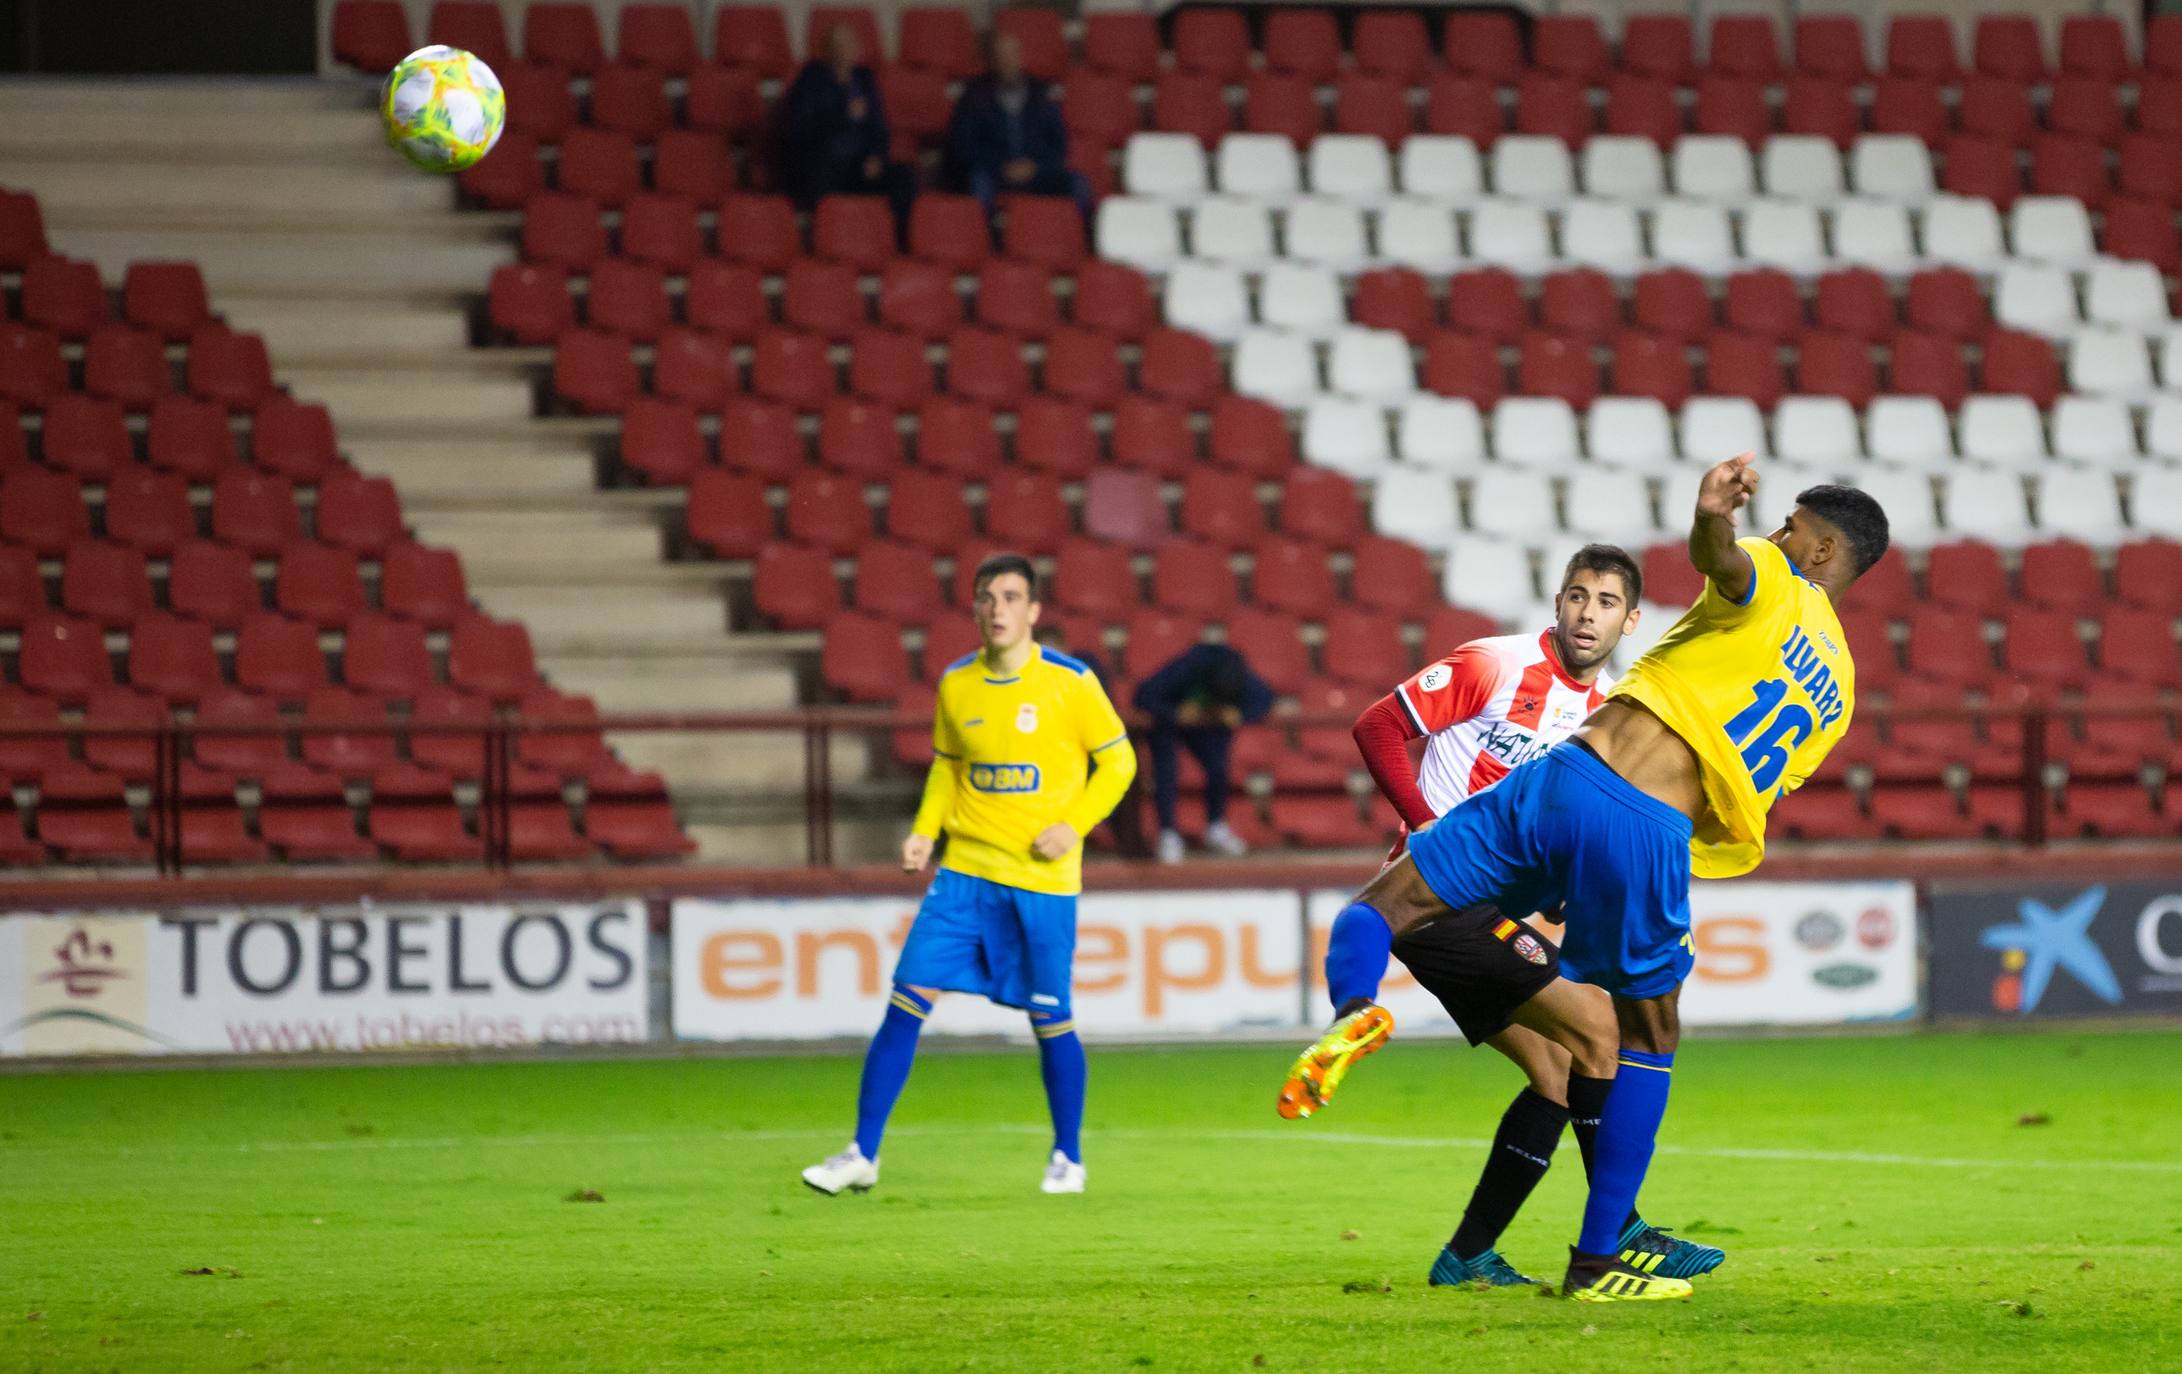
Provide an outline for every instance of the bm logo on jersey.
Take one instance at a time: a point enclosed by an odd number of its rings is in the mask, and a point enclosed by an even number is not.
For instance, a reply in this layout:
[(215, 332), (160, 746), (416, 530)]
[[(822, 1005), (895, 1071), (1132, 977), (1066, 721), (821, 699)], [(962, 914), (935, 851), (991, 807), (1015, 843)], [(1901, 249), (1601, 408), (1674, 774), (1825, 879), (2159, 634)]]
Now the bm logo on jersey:
[(1010, 794), (1031, 793), (1039, 790), (1041, 775), (1037, 765), (1016, 763), (973, 763), (969, 771), (970, 786), (976, 791), (991, 794)]

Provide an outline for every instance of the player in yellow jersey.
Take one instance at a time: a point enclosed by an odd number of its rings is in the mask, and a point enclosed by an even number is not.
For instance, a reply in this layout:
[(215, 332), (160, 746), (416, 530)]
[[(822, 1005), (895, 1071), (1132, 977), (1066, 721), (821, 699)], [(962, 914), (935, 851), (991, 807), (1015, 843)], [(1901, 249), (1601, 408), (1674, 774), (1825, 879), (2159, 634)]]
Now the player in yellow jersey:
[(1049, 1193), (1081, 1193), (1086, 1179), (1079, 1139), (1086, 1080), (1085, 1053), (1072, 1021), (1070, 996), (1083, 837), (1111, 811), (1136, 774), (1136, 758), (1114, 707), (1088, 666), (1033, 641), (1039, 610), (1035, 570), (1020, 554), (996, 554), (974, 571), (974, 607), (984, 648), (950, 665), (940, 679), (934, 725), (935, 758), (915, 822), (901, 849), (904, 870), (922, 871), (943, 831), (949, 842), (898, 959), (888, 1010), (867, 1054), (860, 1088), (856, 1137), (844, 1151), (802, 1172), (804, 1181), (819, 1192), (864, 1191), (877, 1184), (880, 1137), (911, 1067), (921, 1026), (942, 992), (969, 992), (1027, 1012), (1038, 1044), (1055, 1139), (1041, 1189)]
[[(1453, 939), (1467, 951), (1462, 967), (1436, 967), (1426, 985), (1448, 1003), (1521, 979), (1532, 991), (1510, 1018), (1570, 1048), (1580, 1073), (1611, 1078), (1595, 1132), (1589, 1197), (1563, 1291), (1591, 1301), (1689, 1296), (1687, 1281), (1657, 1272), (1658, 1258), (1620, 1246), (1653, 1150), (1679, 1036), (1678, 991), (1694, 960), (1689, 933), (1689, 877), (1745, 874), (1761, 860), (1768, 808), (1809, 777), (1849, 726), (1856, 674), (1834, 604), (1888, 546), (1887, 516), (1866, 493), (1833, 484), (1809, 488), (1770, 537), (1736, 539), (1737, 517), (1758, 486), (1752, 454), (1713, 467), (1702, 479), (1688, 549), (1708, 583), (1695, 605), (1638, 661), (1568, 741), (1443, 815), (1334, 922), (1325, 966), (1336, 1006), (1360, 1005), (1340, 1018), (1291, 1072), (1322, 1102), (1353, 1063), (1385, 1041), (1392, 1020), (1374, 1000), (1394, 939), (1430, 926), (1443, 956)], [(1507, 954), (1518, 914), (1565, 907), (1565, 941), (1542, 961)], [(1613, 1013), (1572, 987), (1569, 979), (1606, 988)]]

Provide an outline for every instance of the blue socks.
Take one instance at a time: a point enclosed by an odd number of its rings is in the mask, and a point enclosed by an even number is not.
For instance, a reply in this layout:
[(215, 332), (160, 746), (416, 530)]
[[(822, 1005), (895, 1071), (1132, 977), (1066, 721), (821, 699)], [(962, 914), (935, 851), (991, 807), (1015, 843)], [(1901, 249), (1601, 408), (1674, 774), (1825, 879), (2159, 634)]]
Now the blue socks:
[(1592, 1163), (1590, 1188), (1576, 1249), (1587, 1254), (1614, 1254), (1633, 1209), (1649, 1164), (1668, 1099), (1673, 1055), (1623, 1049), (1619, 1056), (1619, 1068), (1601, 1114)]
[(1328, 994), (1337, 1012), (1355, 1001), (1376, 1001), (1388, 963), (1393, 936), (1390, 926), (1376, 910), (1360, 901), (1348, 905), (1336, 918), (1330, 931), (1324, 966)]
[(859, 1090), (856, 1144), (866, 1158), (876, 1161), (887, 1120), (911, 1070), (921, 1028), (932, 1009), (931, 1003), (907, 987), (897, 984), (892, 990), (886, 1015), (867, 1052)]
[(1042, 1076), (1054, 1130), (1054, 1148), (1075, 1164), (1082, 1161), (1080, 1135), (1087, 1085), (1087, 1063), (1084, 1049), (1071, 1017), (1054, 1018), (1033, 1014), (1031, 1021), (1040, 1054)]

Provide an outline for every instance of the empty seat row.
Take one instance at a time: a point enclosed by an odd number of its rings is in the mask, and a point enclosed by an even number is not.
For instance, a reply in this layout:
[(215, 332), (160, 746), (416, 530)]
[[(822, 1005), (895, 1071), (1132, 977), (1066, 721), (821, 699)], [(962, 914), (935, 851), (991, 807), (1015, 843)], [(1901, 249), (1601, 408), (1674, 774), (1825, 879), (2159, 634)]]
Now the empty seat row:
[[(1861, 577), (1849, 607), (1857, 613), (1871, 609), (1890, 616), (1905, 616), (1922, 601), (1997, 621), (2016, 607), (2065, 612), (2080, 619), (2106, 622), (2102, 637), (2112, 646), (2140, 636), (2154, 643), (2172, 638), (2171, 624), (2182, 611), (2182, 544), (2151, 538), (2124, 544), (2114, 550), (2109, 570), (2100, 551), (2074, 540), (2046, 540), (2023, 547), (2012, 560), (1998, 547), (1973, 540), (1946, 541), (1921, 551), (1895, 549)], [(1681, 608), (1693, 603), (1705, 581), (1690, 563), (1685, 541), (1656, 544), (1642, 552), (1646, 599)], [(2160, 672), (2160, 656), (2147, 653), (2143, 672)]]
[(113, 298), (93, 263), (49, 253), (31, 259), (20, 268), (17, 317), (69, 340), (84, 340), (98, 327), (118, 320), (172, 342), (187, 340), (197, 329), (214, 322), (200, 269), (192, 262), (140, 261), (127, 265), (119, 295), (118, 317)]
[(249, 415), (248, 429), (239, 435), (229, 409), (219, 403), (187, 395), (165, 395), (152, 403), (139, 442), (126, 410), (117, 400), (85, 393), (63, 392), (48, 397), (34, 431), (23, 425), (14, 402), (0, 401), (0, 477), (36, 458), (45, 465), (92, 482), (105, 482), (137, 460), (199, 482), (210, 482), (245, 464), (308, 486), (349, 470), (338, 449), (329, 413), (323, 405), (302, 403), (277, 392), (265, 397)]
[(103, 324), (92, 329), (83, 347), (79, 385), (57, 336), (43, 329), (0, 322), (0, 398), (30, 408), (41, 408), (56, 396), (77, 389), (118, 402), (132, 411), (148, 411), (159, 399), (183, 390), (236, 411), (251, 410), (274, 393), (274, 385), (263, 339), (256, 334), (235, 332), (218, 323), (202, 326), (189, 336), (186, 361), (178, 375), (160, 334), (119, 324)]
[[(380, 555), (407, 538), (398, 498), (389, 480), (338, 472), (319, 483), (310, 530), (307, 534), (293, 484), (283, 477), (242, 468), (214, 481), (205, 520), (192, 503), (190, 486), (180, 474), (132, 464), (118, 470), (103, 484), (98, 523), (104, 537), (161, 557), (204, 535), (266, 558), (312, 537), (367, 557)], [(53, 557), (93, 532), (92, 505), (86, 499), (86, 485), (72, 475), (27, 465), (0, 476), (0, 539)]]

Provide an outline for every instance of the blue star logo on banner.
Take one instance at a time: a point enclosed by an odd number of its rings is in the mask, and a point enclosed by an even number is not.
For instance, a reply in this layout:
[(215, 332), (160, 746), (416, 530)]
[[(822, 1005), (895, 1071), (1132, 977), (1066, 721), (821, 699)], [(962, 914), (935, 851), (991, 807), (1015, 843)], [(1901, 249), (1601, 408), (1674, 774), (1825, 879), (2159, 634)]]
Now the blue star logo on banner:
[(2090, 888), (2074, 899), (2054, 908), (2027, 898), (2018, 903), (2018, 924), (1987, 927), (1979, 939), (1984, 948), (2022, 951), (2026, 960), (2019, 1011), (2025, 1014), (2035, 1010), (2057, 967), (2065, 968), (2076, 980), (2109, 1005), (2119, 1004), (2124, 996), (2107, 960), (2088, 934), (2108, 891), (2103, 885)]

